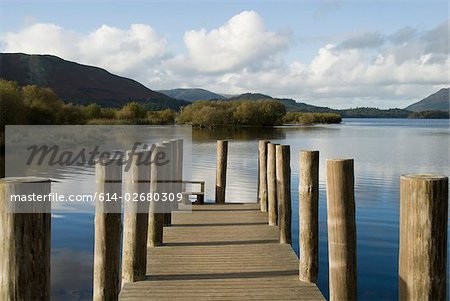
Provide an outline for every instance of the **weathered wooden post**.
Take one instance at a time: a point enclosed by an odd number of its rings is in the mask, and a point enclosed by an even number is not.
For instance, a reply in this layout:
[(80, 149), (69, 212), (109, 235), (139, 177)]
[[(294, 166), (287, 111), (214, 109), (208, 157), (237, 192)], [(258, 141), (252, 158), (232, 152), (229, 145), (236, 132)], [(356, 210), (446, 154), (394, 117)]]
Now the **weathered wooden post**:
[[(177, 145), (176, 150), (177, 148), (177, 166), (176, 172), (177, 178), (176, 177), (177, 184), (177, 188), (175, 192), (177, 194), (182, 192), (182, 188), (183, 186), (182, 182), (183, 178), (183, 139), (177, 139), (176, 141)], [(180, 202), (182, 201), (178, 202), (177, 201), (177, 206)]]
[(170, 166), (171, 178), (170, 176), (171, 188), (168, 192), (168, 204), (170, 209), (169, 222), (169, 227), (172, 223), (172, 212), (178, 209), (178, 203), (176, 200), (176, 195), (179, 190), (179, 181), (178, 176), (179, 170), (179, 154), (178, 156), (179, 151), (178, 147), (179, 147), (178, 141), (179, 140), (175, 139), (170, 140), (171, 148), (171, 162)]
[(301, 281), (316, 283), (318, 274), (318, 205), (319, 183), (319, 151), (300, 151), (299, 156), (299, 169), (300, 173), (299, 182), (299, 244), (300, 250), (299, 273), (299, 277)]
[(279, 219), (278, 217), (279, 233), (280, 233), (279, 238), (280, 243), (291, 244), (291, 180), (290, 157), (290, 145), (276, 145), (276, 155), (277, 159), (276, 166), (277, 190), (278, 200), (278, 209)]
[[(122, 287), (125, 282), (134, 282), (145, 279), (146, 272), (148, 215), (149, 203), (147, 200), (147, 195), (150, 189), (150, 167), (151, 151), (142, 151), (140, 152), (127, 152), (127, 158), (130, 162), (127, 164), (128, 170), (125, 170), (125, 183), (123, 196), (125, 200), (124, 209), (124, 225), (122, 259)], [(137, 193), (138, 201), (134, 201), (134, 198)]]
[(354, 185), (354, 170), (353, 159), (327, 160), (327, 204), (329, 264), (329, 275), (330, 301), (352, 300), (356, 300), (357, 294), (356, 255), (356, 235), (355, 212)]
[(448, 178), (440, 175), (403, 175), (401, 179), (400, 214), (399, 274), (399, 294), (400, 300), (447, 300), (446, 292), (447, 252), (448, 198)]
[(217, 143), (217, 157), (216, 176), (216, 180), (215, 199), (216, 203), (221, 204), (225, 204), (226, 176), (227, 163), (228, 145), (228, 141), (218, 140)]
[(151, 175), (151, 181), (150, 192), (152, 196), (152, 199), (150, 203), (149, 215), (148, 230), (147, 247), (154, 247), (159, 246), (163, 244), (163, 235), (164, 213), (163, 205), (159, 197), (164, 190), (164, 183), (157, 181), (165, 178), (164, 173), (164, 166), (157, 165), (157, 159), (160, 154), (164, 154), (167, 148), (159, 144), (157, 144), (152, 154)]
[[(173, 148), (174, 144), (169, 141), (162, 142), (165, 147), (166, 160), (168, 160), (168, 163), (163, 165), (164, 170), (164, 177), (163, 181), (165, 182), (163, 186), (164, 188), (164, 193), (167, 193), (167, 195), (173, 191), (174, 186), (172, 181), (173, 179), (173, 158), (174, 150)], [(171, 226), (171, 204), (167, 199), (164, 203), (165, 212), (163, 213), (164, 219), (164, 226)]]
[[(120, 260), (120, 248), (122, 227), (121, 222), (121, 202), (119, 198), (121, 196), (122, 164), (119, 160), (105, 159), (99, 159), (95, 166), (96, 178), (96, 190), (97, 194), (95, 212), (94, 273), (93, 296), (93, 300), (97, 301), (104, 300), (118, 300), (118, 295), (120, 291), (120, 280), (119, 276)], [(118, 199), (114, 200), (115, 196)]]
[[(25, 204), (15, 204), (23, 202), (11, 202), (16, 195), (27, 198), (33, 194), (43, 196), (49, 195), (51, 188), (50, 179), (27, 177), (25, 178), (8, 178), (0, 179), (0, 300), (50, 300), (50, 249), (51, 225), (50, 202), (40, 203), (34, 211), (30, 201)], [(29, 212), (27, 213), (13, 213), (15, 212)]]
[(268, 190), (267, 175), (267, 146), (270, 141), (264, 140), (259, 140), (258, 155), (259, 153), (258, 160), (258, 173), (259, 177), (258, 182), (259, 180), (258, 191), (258, 200), (260, 204), (260, 208), (262, 212), (268, 212), (268, 193), (267, 188)]
[(268, 216), (268, 221), (269, 225), (274, 226), (278, 225), (277, 224), (278, 215), (278, 211), (277, 204), (278, 206), (277, 197), (276, 162), (276, 144), (268, 143), (267, 148), (267, 182)]

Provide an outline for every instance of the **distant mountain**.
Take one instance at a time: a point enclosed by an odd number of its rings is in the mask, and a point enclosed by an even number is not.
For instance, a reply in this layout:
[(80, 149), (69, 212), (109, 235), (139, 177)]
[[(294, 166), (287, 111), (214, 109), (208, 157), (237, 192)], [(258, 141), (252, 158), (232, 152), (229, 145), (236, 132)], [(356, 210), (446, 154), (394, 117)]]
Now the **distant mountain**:
[(376, 108), (370, 108), (364, 107), (345, 109), (334, 109), (327, 107), (315, 106), (301, 102), (297, 102), (293, 99), (283, 98), (275, 98), (268, 95), (256, 93), (244, 93), (244, 94), (226, 99), (226, 101), (255, 100), (270, 99), (279, 101), (285, 105), (287, 111), (296, 112), (325, 113), (335, 113), (339, 114), (343, 117), (350, 118), (407, 118), (411, 113), (410, 111), (402, 109), (390, 109), (384, 110)]
[(407, 110), (416, 112), (437, 110), (440, 111), (450, 111), (450, 103), (449, 88), (444, 88), (431, 95), (405, 108)]
[(298, 112), (331, 112), (338, 111), (327, 107), (321, 107), (307, 104), (301, 102), (297, 102), (293, 99), (283, 98), (275, 98), (271, 96), (263, 94), (257, 93), (245, 93), (240, 95), (231, 97), (223, 100), (229, 101), (250, 100), (259, 100), (266, 99), (277, 100), (285, 105), (287, 111)]
[(188, 104), (188, 102), (172, 98), (166, 95), (151, 90), (134, 80), (112, 74), (105, 70), (97, 67), (83, 65), (73, 62), (67, 61), (55, 56), (49, 55), (31, 55), (19, 53), (2, 53), (0, 56), (0, 78), (15, 81), (20, 85), (36, 85), (53, 89), (56, 94), (64, 101), (80, 104), (96, 103), (103, 106), (116, 107), (120, 107), (124, 104), (131, 101), (137, 101), (144, 104), (153, 109), (161, 109), (166, 108), (179, 109), (180, 107)]
[(159, 90), (157, 91), (173, 98), (189, 101), (191, 102), (199, 100), (225, 99), (225, 97), (219, 94), (217, 94), (207, 90), (198, 88), (176, 88), (178, 89), (164, 90)]

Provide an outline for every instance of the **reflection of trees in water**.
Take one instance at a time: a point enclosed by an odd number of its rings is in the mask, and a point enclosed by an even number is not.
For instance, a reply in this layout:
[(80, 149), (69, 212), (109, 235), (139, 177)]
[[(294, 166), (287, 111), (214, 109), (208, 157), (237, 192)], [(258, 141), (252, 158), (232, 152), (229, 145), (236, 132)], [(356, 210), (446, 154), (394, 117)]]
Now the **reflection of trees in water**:
[(285, 139), (286, 137), (284, 129), (269, 127), (221, 127), (223, 128), (204, 129), (192, 128), (192, 138), (193, 142), (208, 142), (218, 140), (247, 140), (266, 139), (271, 140)]

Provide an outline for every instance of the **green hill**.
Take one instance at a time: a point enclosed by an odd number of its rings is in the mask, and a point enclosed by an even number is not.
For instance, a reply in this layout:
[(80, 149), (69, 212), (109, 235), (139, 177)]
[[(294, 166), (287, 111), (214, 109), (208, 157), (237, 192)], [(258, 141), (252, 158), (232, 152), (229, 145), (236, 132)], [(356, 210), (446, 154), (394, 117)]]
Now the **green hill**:
[(163, 94), (151, 90), (134, 80), (112, 74), (101, 68), (79, 64), (74, 62), (67, 61), (55, 56), (49, 55), (31, 55), (19, 53), (2, 53), (0, 56), (0, 78), (17, 82), (20, 86), (31, 85), (37, 85), (41, 87), (50, 87), (63, 101), (79, 104), (97, 103), (102, 106), (115, 107), (121, 107), (126, 103), (132, 101), (136, 101), (143, 104), (152, 109), (163, 109), (167, 108), (176, 109), (188, 104), (186, 101), (175, 99)]
[(450, 111), (450, 103), (449, 88), (444, 88), (431, 95), (405, 108), (407, 110), (416, 112), (425, 111)]
[(198, 88), (175, 88), (177, 89), (163, 90), (156, 91), (164, 94), (170, 97), (191, 102), (199, 100), (223, 99), (225, 98), (225, 97), (219, 94), (217, 94), (207, 90)]

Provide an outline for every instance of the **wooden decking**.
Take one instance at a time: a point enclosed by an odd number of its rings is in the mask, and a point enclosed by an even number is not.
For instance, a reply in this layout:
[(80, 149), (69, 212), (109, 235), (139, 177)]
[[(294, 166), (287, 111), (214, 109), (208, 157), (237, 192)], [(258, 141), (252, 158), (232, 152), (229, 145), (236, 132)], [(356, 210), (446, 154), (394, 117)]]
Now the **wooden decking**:
[(267, 214), (259, 211), (259, 204), (227, 204), (225, 205), (194, 205), (192, 213), (174, 213), (172, 219), (173, 226), (164, 229), (164, 246), (148, 249), (147, 280), (138, 282), (125, 284), (120, 294), (120, 300), (290, 300), (325, 300), (316, 285), (298, 281), (298, 261), (290, 245), (278, 244), (278, 229), (267, 225)]

